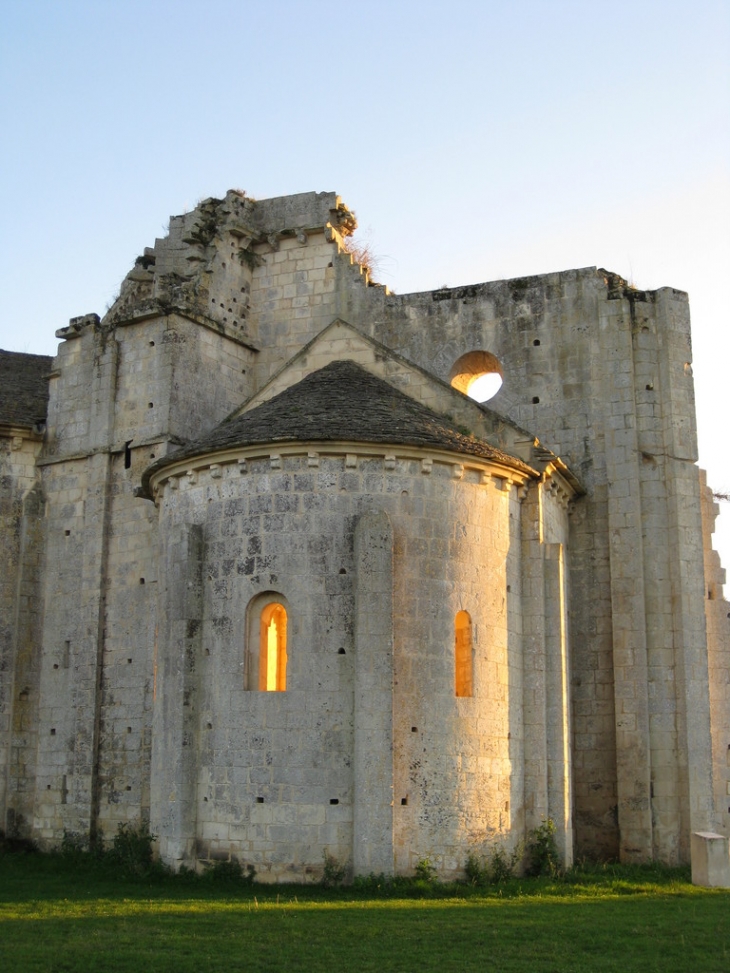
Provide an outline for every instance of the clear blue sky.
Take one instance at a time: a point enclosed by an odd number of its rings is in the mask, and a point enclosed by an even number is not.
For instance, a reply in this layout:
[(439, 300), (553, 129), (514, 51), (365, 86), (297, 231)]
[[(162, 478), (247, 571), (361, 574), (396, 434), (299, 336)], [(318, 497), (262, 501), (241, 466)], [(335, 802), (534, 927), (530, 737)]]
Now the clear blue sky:
[[(361, 229), (380, 258), (380, 279), (398, 293), (591, 265), (608, 267), (647, 289), (667, 285), (690, 291), (701, 458), (716, 489), (730, 490), (728, 449), (728, 268), (730, 264), (730, 0), (615, 0), (611, 4), (566, 0), (371, 0), (361, 5), (325, 0), (0, 0), (0, 123), (1, 127), (0, 348), (54, 354), (54, 332), (76, 314), (104, 311), (137, 254), (164, 232), (169, 215), (192, 208), (198, 200), (236, 186), (259, 198), (311, 190), (337, 191), (359, 216)], [(717, 544), (730, 568), (730, 506), (726, 504)]]

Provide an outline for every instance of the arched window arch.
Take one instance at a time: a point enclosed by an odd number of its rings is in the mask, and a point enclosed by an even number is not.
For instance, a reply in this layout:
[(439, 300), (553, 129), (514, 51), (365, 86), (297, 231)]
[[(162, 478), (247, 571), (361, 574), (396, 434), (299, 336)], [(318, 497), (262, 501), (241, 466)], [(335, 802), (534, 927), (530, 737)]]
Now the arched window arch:
[(471, 618), (468, 612), (461, 610), (456, 613), (455, 620), (455, 693), (457, 697), (473, 697), (473, 663)]
[(245, 688), (249, 690), (270, 691), (285, 691), (287, 683), (287, 637), (288, 615), (287, 603), (283, 596), (275, 592), (267, 592), (254, 598), (249, 606), (248, 613), (247, 632), (248, 636), (245, 663)]

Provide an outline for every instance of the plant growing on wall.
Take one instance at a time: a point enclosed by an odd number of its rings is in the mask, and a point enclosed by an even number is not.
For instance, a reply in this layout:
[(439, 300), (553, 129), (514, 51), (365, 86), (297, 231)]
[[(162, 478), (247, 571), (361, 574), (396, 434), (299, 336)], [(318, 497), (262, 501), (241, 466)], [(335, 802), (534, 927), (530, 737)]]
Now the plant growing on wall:
[(546, 819), (542, 824), (529, 832), (526, 850), (527, 856), (527, 874), (531, 876), (556, 876), (562, 873), (563, 867), (558, 850), (556, 840), (556, 826), (552, 819)]

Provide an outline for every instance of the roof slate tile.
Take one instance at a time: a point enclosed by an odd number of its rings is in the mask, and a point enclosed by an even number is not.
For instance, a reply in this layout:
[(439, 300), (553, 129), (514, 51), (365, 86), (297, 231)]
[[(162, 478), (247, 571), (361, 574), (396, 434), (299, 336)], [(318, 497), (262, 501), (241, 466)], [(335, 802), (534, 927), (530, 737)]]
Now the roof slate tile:
[(53, 358), (49, 356), (36, 355), (0, 350), (0, 424), (32, 427), (46, 420), (49, 393), (48, 376), (52, 366)]

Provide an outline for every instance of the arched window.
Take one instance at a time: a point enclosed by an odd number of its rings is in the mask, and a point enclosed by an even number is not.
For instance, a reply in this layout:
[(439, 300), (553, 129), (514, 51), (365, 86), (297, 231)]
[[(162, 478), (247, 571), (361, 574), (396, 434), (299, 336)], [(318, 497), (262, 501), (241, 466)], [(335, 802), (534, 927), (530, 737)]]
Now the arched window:
[(273, 592), (269, 592), (255, 598), (249, 606), (248, 617), (248, 639), (245, 663), (245, 688), (250, 690), (271, 691), (286, 691), (287, 651), (287, 611), (283, 597)]
[(284, 691), (286, 687), (286, 670), (287, 654), (286, 650), (287, 614), (283, 605), (279, 603), (270, 603), (262, 610), (260, 618), (259, 681), (259, 691)]
[(461, 610), (455, 615), (455, 693), (457, 697), (471, 697), (473, 693), (473, 664), (471, 619), (468, 612)]

